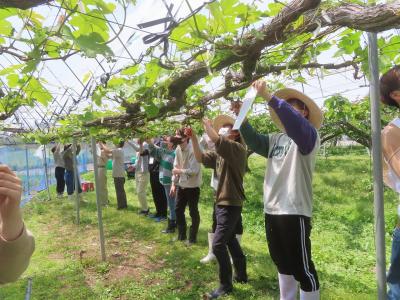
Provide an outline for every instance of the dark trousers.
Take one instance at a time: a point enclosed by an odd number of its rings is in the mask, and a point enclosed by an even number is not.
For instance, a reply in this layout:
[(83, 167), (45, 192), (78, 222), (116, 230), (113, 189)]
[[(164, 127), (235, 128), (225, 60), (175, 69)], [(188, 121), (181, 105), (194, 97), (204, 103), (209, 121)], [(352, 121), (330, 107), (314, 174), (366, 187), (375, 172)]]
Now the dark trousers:
[(313, 262), (311, 258), (311, 243), (310, 239), (311, 227), (311, 221), (309, 217), (298, 215), (275, 215), (265, 214), (265, 224), (266, 234), (270, 255), (278, 269), (279, 273), (287, 275), (293, 275), (300, 284), (302, 290), (307, 292), (319, 290), (319, 283), (317, 273)]
[(127, 200), (125, 191), (124, 186), (125, 182), (125, 178), (123, 177), (114, 177), (114, 183), (116, 192), (117, 202), (117, 208), (120, 209), (127, 208)]
[[(65, 181), (67, 188), (67, 193), (68, 195), (72, 195), (73, 194), (75, 189), (74, 180), (74, 173), (75, 172), (66, 170), (65, 173)], [(78, 178), (78, 184), (77, 182), (78, 189), (78, 193), (82, 193), (81, 184), (80, 185), (79, 175)]]
[[(235, 235), (242, 235), (243, 233), (243, 228), (242, 217), (240, 214), (240, 218), (236, 225), (235, 230)], [(213, 221), (212, 226), (212, 233), (215, 233), (216, 228), (217, 224), (216, 215), (216, 205), (214, 202), (212, 217)]]
[(56, 187), (57, 194), (63, 194), (65, 189), (65, 177), (64, 179), (65, 173), (65, 168), (60, 167), (56, 167), (55, 169)]
[(164, 188), (160, 182), (159, 179), (159, 173), (157, 172), (150, 172), (150, 182), (153, 198), (154, 203), (156, 210), (156, 216), (161, 217), (167, 217), (167, 200), (165, 195)]
[(232, 268), (227, 249), (228, 248), (234, 264), (236, 275), (239, 279), (247, 279), (246, 264), (246, 259), (239, 243), (235, 236), (235, 229), (240, 219), (242, 207), (238, 206), (227, 206), (217, 205), (215, 209), (217, 224), (214, 236), (212, 248), (219, 265), (219, 273), (220, 287), (227, 291), (232, 291)]
[(198, 205), (200, 193), (200, 187), (192, 188), (184, 188), (178, 187), (177, 191), (176, 206), (175, 210), (176, 212), (176, 222), (178, 229), (178, 240), (186, 240), (186, 235), (187, 225), (185, 215), (186, 206), (188, 203), (191, 220), (191, 224), (189, 234), (189, 241), (195, 243), (197, 239), (197, 235), (199, 227), (200, 221), (200, 216), (198, 208)]

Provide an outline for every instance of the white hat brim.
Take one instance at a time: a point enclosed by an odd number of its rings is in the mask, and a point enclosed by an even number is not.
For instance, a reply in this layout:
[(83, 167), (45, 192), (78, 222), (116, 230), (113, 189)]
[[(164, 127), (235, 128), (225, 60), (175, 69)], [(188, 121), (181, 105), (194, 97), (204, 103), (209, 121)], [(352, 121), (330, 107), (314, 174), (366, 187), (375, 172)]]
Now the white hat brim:
[(233, 126), (235, 122), (235, 120), (231, 117), (227, 115), (220, 115), (216, 117), (213, 122), (213, 126), (214, 130), (218, 133), (220, 129), (221, 128), (225, 125), (227, 124), (231, 124)]

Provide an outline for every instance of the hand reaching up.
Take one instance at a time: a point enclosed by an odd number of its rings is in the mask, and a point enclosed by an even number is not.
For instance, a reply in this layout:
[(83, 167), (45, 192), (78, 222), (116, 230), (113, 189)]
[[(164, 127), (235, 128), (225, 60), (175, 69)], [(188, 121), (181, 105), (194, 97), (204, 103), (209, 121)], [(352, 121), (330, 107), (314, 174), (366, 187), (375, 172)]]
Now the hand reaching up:
[(17, 238), (22, 231), (23, 227), (22, 217), (19, 206), (20, 204), (22, 193), (22, 187), (21, 180), (12, 172), (8, 166), (4, 165), (0, 165), (0, 211), (1, 229), (0, 233), (3, 238), (7, 240), (12, 240)]

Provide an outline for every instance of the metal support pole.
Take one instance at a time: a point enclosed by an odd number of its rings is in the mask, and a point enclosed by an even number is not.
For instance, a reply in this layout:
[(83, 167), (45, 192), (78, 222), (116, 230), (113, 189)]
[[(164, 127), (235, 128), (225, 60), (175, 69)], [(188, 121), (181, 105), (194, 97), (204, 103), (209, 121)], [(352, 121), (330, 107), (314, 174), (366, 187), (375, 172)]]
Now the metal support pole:
[(25, 300), (29, 300), (31, 299), (32, 287), (32, 278), (28, 278), (28, 284), (26, 290), (25, 296)]
[(105, 247), (104, 235), (102, 217), (102, 204), (100, 198), (100, 192), (98, 184), (99, 183), (98, 172), (98, 168), (96, 141), (94, 137), (92, 137), (91, 140), (91, 144), (93, 156), (94, 173), (95, 185), (96, 199), (98, 218), (99, 235), (100, 239), (100, 244), (102, 259), (104, 261), (106, 260)]
[(43, 155), (45, 171), (45, 175), (46, 187), (48, 195), (48, 200), (51, 200), (50, 189), (49, 184), (48, 169), (47, 156), (46, 149), (46, 145), (43, 145)]
[(80, 205), (78, 189), (79, 189), (78, 184), (78, 169), (77, 165), (76, 154), (77, 146), (76, 139), (73, 139), (72, 150), (73, 165), (74, 175), (73, 173), (74, 179), (74, 191), (76, 198), (76, 215), (77, 223), (79, 226), (80, 222)]
[(26, 166), (26, 173), (27, 181), (26, 179), (27, 183), (27, 195), (30, 195), (30, 181), (29, 162), (28, 147), (29, 146), (25, 145), (25, 150)]
[(385, 231), (383, 195), (383, 186), (382, 163), (381, 159), (382, 155), (380, 111), (379, 107), (380, 103), (379, 90), (379, 68), (378, 61), (377, 38), (377, 33), (368, 33), (369, 47), (369, 59), (370, 81), (371, 122), (372, 134), (372, 146), (373, 168), (374, 184), (373, 182), (374, 192), (374, 210), (376, 239), (376, 272), (378, 287), (378, 300), (386, 300), (386, 271), (385, 248)]

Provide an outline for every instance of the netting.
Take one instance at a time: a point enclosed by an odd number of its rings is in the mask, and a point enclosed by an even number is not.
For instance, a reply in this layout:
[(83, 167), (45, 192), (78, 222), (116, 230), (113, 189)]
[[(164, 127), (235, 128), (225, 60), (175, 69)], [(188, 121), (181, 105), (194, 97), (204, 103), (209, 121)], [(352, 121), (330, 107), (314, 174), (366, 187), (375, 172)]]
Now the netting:
[[(35, 194), (46, 189), (50, 185), (56, 184), (54, 158), (51, 149), (54, 145), (41, 146), (37, 144), (18, 144), (14, 145), (6, 145), (0, 146), (0, 163), (8, 165), (16, 173), (23, 183), (23, 199), (21, 202), (21, 206), (25, 205)], [(93, 158), (91, 148), (88, 144), (83, 143), (81, 146), (81, 150), (77, 158), (79, 174), (83, 174), (93, 170)], [(124, 148), (124, 160), (128, 164), (135, 155), (134, 151), (128, 144)]]

